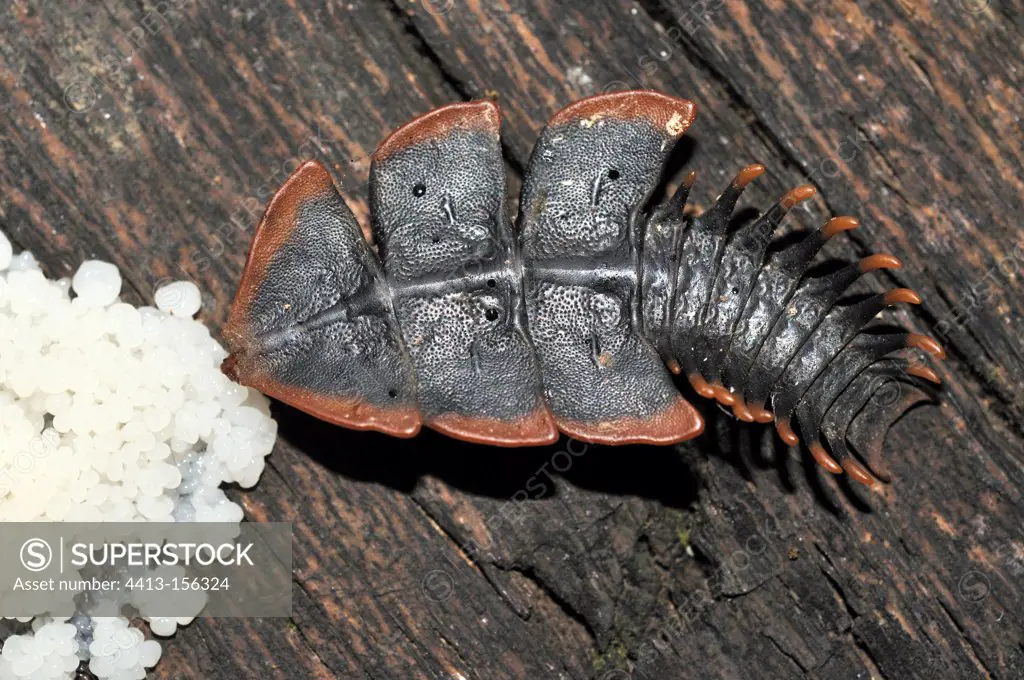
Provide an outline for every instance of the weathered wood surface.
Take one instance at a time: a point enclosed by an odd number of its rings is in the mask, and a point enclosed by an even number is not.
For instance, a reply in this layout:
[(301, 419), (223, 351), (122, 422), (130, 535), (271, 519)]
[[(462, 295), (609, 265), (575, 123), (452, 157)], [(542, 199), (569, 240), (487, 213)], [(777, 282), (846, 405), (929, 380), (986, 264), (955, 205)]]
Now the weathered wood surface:
[(926, 302), (902, 322), (942, 337), (950, 353), (943, 404), (912, 409), (881, 442), (872, 426), (898, 403), (860, 417), (856, 443), (894, 482), (878, 495), (838, 482), (764, 432), (737, 426), (707, 403), (708, 432), (687, 447), (614, 449), (565, 443), (544, 450), (510, 451), (463, 445), (429, 434), (407, 443), (334, 429), (284, 407), (277, 408), (283, 437), (258, 488), (235, 494), (253, 519), (295, 522), (295, 606), (292, 620), (200, 620), (169, 642), (157, 678), (601, 678), (1024, 678), (1024, 408), (1018, 387), (1023, 383), (1024, 149), (1021, 133), (1024, 13), (1019, 0), (900, 0), (828, 3), (718, 0), (425, 2), (204, 0), (70, 2), (13, 0), (0, 13), (0, 223), (17, 245), (35, 251), (51, 275), (69, 274), (84, 256), (114, 260), (127, 275), (126, 299), (147, 303), (160, 280), (189, 276), (208, 294), (202, 315), (216, 329), (223, 322), (261, 206), (298, 160), (315, 155), (331, 166), (345, 194), (364, 216), (367, 156), (390, 129), (436, 105), (463, 98), (497, 96), (503, 107), (512, 194), (537, 132), (551, 113), (577, 97), (625, 87), (651, 87), (695, 100), (700, 112), (678, 162), (701, 173), (694, 198), (705, 206), (744, 163), (764, 161), (770, 172), (749, 190), (749, 205), (764, 205), (798, 182), (814, 182), (820, 197), (790, 222), (814, 227), (830, 214), (857, 214), (865, 225), (830, 251), (844, 258), (880, 250), (898, 255), (907, 265), (872, 286), (913, 286)]

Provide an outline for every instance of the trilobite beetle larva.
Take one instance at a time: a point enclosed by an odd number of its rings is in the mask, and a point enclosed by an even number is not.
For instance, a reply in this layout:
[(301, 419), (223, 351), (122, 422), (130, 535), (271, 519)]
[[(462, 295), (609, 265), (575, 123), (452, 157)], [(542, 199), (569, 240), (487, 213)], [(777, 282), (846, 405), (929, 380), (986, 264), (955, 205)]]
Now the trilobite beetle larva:
[(815, 194), (811, 185), (793, 189), (751, 223), (730, 229), (730, 217), (743, 188), (765, 171), (759, 163), (743, 168), (710, 208), (696, 217), (682, 213), (694, 174), (665, 203), (643, 212), (673, 147), (695, 119), (694, 103), (651, 91), (629, 91), (586, 98), (558, 112), (542, 131), (526, 170), (515, 228), (507, 215), (498, 105), (490, 101), (459, 103), (433, 110), (394, 131), (373, 154), (369, 182), (371, 229), (377, 252), (364, 240), (359, 225), (320, 162), (306, 162), (272, 198), (257, 230), (225, 332), (231, 352), (223, 367), (229, 375), (299, 409), (338, 425), (410, 438), (424, 425), (465, 441), (504, 446), (542, 445), (556, 440), (560, 431), (586, 442), (672, 444), (702, 433), (702, 416), (677, 392), (671, 373), (683, 373), (700, 395), (718, 400), (743, 421), (774, 422), (782, 439), (792, 446), (801, 437), (820, 466), (870, 485), (876, 480), (845, 446), (846, 429), (883, 378), (939, 382), (934, 369), (899, 354), (911, 346), (941, 359), (944, 350), (927, 336), (906, 332), (873, 332), (870, 323), (888, 304), (921, 302), (916, 292), (899, 288), (846, 306), (835, 302), (864, 272), (902, 266), (895, 256), (877, 253), (823, 277), (804, 274), (826, 240), (859, 224), (853, 217), (835, 217), (803, 239), (773, 253), (767, 249), (774, 231), (791, 207)]

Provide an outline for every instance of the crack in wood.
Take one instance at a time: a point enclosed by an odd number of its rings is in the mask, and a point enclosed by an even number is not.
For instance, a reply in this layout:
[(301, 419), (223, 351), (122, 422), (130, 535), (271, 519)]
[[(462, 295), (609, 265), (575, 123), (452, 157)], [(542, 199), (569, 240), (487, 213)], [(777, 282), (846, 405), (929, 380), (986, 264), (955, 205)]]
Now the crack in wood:
[(806, 673), (809, 669), (802, 664), (797, 657), (785, 649), (783, 647), (772, 635), (762, 630), (758, 632), (760, 636), (768, 640), (771, 644), (781, 655), (787, 659), (802, 672)]
[(398, 4), (397, 0), (386, 0), (389, 13), (411, 39), (416, 50), (424, 57), (446, 85), (463, 100), (469, 100), (475, 98), (463, 82), (458, 79), (445, 65), (443, 60), (430, 44), (409, 14)]
[(973, 663), (989, 678), (995, 677), (990, 668), (983, 661), (970, 636), (957, 619), (941, 597), (936, 597), (935, 600), (951, 623), (956, 628), (960, 635), (961, 644), (964, 650)]

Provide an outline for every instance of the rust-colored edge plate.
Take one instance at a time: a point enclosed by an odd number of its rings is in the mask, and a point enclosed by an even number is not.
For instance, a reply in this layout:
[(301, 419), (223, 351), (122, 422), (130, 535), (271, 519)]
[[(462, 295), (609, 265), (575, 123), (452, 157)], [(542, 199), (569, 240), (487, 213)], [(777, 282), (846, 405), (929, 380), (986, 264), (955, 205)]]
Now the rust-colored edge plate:
[(476, 100), (469, 102), (461, 102), (441, 107), (428, 112), (412, 120), (393, 131), (378, 147), (373, 156), (376, 161), (381, 161), (393, 154), (415, 144), (447, 136), (454, 128), (492, 132), (497, 135), (500, 131), (501, 119), (500, 109), (495, 102), (488, 100)]
[(679, 395), (674, 400), (670, 407), (646, 419), (631, 417), (605, 421), (589, 422), (558, 420), (559, 429), (567, 435), (584, 442), (609, 445), (643, 444), (656, 445), (670, 445), (691, 439), (700, 435), (704, 429), (704, 421), (701, 415), (692, 404)]
[(674, 97), (650, 90), (631, 90), (592, 96), (578, 101), (560, 110), (548, 123), (549, 128), (573, 122), (593, 124), (604, 118), (611, 118), (623, 120), (646, 120), (665, 132), (667, 137), (674, 138), (682, 136), (694, 122), (696, 115), (696, 105), (691, 101)]
[(265, 279), (272, 257), (290, 239), (302, 206), (307, 202), (328, 197), (337, 190), (329, 173), (319, 161), (311, 160), (300, 166), (286, 181), (271, 200), (261, 219), (250, 247), (247, 262), (223, 334), (232, 352), (221, 368), (230, 378), (330, 423), (358, 430), (376, 430), (393, 436), (405, 438), (415, 436), (421, 428), (422, 420), (417, 408), (408, 406), (390, 409), (375, 407), (358, 398), (318, 394), (306, 389), (281, 384), (245, 365), (244, 353), (251, 340), (246, 327), (251, 302)]

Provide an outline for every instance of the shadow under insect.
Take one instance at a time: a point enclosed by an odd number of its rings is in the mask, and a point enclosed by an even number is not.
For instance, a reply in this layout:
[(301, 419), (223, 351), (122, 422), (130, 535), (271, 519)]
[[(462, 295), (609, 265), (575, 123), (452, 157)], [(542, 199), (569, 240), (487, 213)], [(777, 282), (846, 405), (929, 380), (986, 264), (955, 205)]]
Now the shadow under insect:
[(534, 500), (557, 495), (558, 480), (563, 479), (581, 488), (610, 494), (648, 498), (674, 508), (688, 508), (697, 496), (698, 477), (676, 448), (635, 445), (613, 447), (585, 443), (563, 437), (555, 444), (538, 447), (502, 448), (470, 443), (446, 437), (434, 431), (424, 430), (415, 438), (403, 440), (368, 431), (355, 431), (338, 428), (283, 404), (275, 404), (274, 414), (279, 424), (280, 436), (307, 454), (321, 465), (347, 478), (383, 484), (406, 493), (411, 492), (423, 476), (431, 475), (469, 493), (495, 498)]

